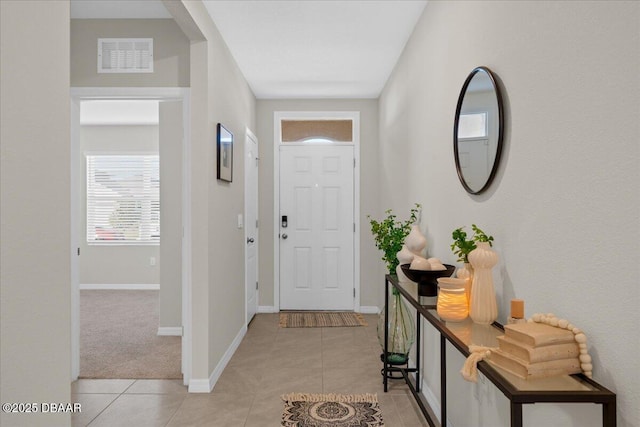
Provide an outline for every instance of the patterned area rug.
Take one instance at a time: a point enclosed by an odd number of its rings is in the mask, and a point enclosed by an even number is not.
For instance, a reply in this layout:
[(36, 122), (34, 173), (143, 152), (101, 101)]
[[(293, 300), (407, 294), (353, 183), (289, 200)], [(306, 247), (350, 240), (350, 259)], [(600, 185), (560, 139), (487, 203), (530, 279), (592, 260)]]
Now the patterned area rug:
[(361, 313), (347, 312), (280, 312), (280, 327), (285, 328), (341, 327), (368, 326)]
[(384, 427), (382, 416), (378, 403), (377, 395), (373, 394), (351, 395), (329, 394), (290, 394), (282, 396), (285, 406), (282, 419), (282, 426), (287, 427)]

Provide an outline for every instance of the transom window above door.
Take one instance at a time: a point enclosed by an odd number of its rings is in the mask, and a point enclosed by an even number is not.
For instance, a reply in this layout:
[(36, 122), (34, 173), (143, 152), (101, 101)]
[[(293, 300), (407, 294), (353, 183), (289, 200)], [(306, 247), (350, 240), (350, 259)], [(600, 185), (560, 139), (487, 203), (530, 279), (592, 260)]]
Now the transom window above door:
[(353, 120), (349, 119), (333, 119), (323, 120), (321, 119), (307, 120), (284, 119), (280, 121), (281, 129), (281, 141), (283, 144), (298, 143), (307, 143), (311, 144), (324, 143), (353, 143)]

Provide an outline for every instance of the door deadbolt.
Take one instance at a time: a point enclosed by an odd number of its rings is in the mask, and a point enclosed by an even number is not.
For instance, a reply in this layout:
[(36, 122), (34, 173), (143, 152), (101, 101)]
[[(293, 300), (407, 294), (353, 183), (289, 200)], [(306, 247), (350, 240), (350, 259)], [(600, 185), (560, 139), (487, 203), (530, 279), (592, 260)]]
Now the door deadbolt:
[(285, 239), (285, 241), (288, 237), (289, 236), (285, 233), (283, 234), (282, 235), (282, 239)]

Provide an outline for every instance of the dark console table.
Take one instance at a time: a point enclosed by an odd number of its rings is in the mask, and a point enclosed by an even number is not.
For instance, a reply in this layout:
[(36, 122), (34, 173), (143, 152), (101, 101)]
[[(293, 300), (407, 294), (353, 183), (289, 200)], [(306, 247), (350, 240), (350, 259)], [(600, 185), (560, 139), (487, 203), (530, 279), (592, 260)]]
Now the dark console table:
[[(491, 347), (497, 347), (496, 337), (504, 334), (501, 324), (485, 325), (474, 324), (470, 319), (457, 323), (441, 321), (436, 310), (436, 297), (419, 297), (416, 283), (399, 283), (395, 275), (385, 275), (385, 324), (388, 323), (389, 288), (394, 287), (416, 311), (416, 360), (414, 368), (393, 366), (387, 363), (387, 354), (388, 328), (385, 328), (385, 349), (383, 355), (383, 370), (384, 392), (388, 389), (388, 374), (395, 372), (401, 373), (429, 424), (433, 427), (446, 426), (447, 414), (446, 341), (450, 342), (466, 358), (469, 354), (468, 347), (472, 344)], [(616, 427), (616, 394), (581, 374), (529, 380), (525, 380), (513, 375), (486, 361), (480, 361), (477, 368), (510, 400), (511, 427), (523, 427), (522, 404), (545, 403), (593, 403), (602, 405), (602, 427)], [(440, 371), (441, 405), (440, 424), (421, 393), (420, 375), (421, 351), (421, 318), (426, 319), (430, 325), (440, 332)]]

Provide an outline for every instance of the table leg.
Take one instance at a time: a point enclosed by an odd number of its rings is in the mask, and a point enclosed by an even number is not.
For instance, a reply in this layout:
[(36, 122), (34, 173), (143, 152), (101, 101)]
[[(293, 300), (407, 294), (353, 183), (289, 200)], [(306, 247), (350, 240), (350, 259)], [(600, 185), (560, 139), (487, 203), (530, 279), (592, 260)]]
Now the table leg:
[(389, 283), (385, 277), (385, 284), (384, 282), (385, 290), (384, 318), (384, 339), (383, 362), (383, 378), (384, 392), (388, 392), (388, 365), (387, 361), (388, 351), (388, 314), (389, 292)]
[(440, 333), (440, 348), (441, 358), (440, 365), (441, 373), (441, 425), (446, 427), (447, 423), (447, 392), (446, 369), (446, 340), (444, 335)]
[(421, 390), (420, 364), (421, 356), (421, 319), (420, 314), (418, 310), (416, 310), (416, 321), (417, 319), (416, 328), (416, 370), (415, 374), (416, 384), (416, 391), (418, 394)]
[(617, 423), (616, 414), (616, 405), (615, 400), (613, 402), (603, 403), (603, 427), (616, 427)]
[(523, 423), (522, 414), (522, 403), (511, 402), (510, 404), (511, 412), (511, 427), (522, 427)]

